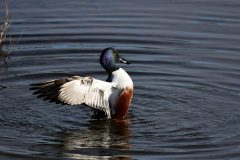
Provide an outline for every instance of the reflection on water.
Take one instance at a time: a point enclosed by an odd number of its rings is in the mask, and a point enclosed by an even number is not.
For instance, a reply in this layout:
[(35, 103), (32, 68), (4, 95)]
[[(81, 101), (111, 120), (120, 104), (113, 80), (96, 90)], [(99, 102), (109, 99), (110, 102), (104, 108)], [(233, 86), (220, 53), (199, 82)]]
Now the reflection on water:
[[(59, 135), (63, 141), (64, 148), (66, 151), (65, 156), (78, 159), (94, 159), (98, 158), (103, 159), (116, 159), (127, 160), (131, 159), (129, 153), (125, 151), (131, 149), (130, 141), (133, 133), (129, 130), (128, 123), (128, 119), (123, 122), (103, 121), (97, 121), (93, 120), (89, 122), (89, 126), (87, 129), (68, 132), (64, 132)], [(110, 158), (113, 156), (115, 158)]]

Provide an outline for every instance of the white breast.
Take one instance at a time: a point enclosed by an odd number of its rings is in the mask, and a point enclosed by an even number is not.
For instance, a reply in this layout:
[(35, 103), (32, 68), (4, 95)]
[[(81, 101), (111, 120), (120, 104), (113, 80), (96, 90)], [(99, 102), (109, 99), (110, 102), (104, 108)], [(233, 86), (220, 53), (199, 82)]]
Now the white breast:
[(131, 88), (133, 88), (133, 82), (129, 75), (128, 75), (126, 71), (121, 68), (119, 68), (119, 69), (113, 72), (112, 75), (113, 75), (112, 82), (117, 84), (117, 88), (122, 89), (124, 89), (128, 87)]

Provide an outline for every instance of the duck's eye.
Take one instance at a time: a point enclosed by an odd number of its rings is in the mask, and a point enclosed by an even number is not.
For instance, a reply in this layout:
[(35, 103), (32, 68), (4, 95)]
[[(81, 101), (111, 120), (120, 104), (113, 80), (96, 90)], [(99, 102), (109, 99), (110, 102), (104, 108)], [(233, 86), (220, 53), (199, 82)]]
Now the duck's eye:
[(119, 57), (118, 53), (114, 52), (115, 57), (118, 59)]

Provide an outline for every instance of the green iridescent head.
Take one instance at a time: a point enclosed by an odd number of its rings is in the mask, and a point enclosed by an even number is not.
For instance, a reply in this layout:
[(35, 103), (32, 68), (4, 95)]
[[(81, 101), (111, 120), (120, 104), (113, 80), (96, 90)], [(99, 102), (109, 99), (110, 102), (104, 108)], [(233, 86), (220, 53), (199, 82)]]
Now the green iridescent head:
[(112, 48), (107, 48), (103, 50), (100, 57), (100, 63), (106, 71), (110, 73), (119, 69), (119, 67), (115, 64), (118, 63), (130, 64), (126, 59), (122, 58), (116, 50)]

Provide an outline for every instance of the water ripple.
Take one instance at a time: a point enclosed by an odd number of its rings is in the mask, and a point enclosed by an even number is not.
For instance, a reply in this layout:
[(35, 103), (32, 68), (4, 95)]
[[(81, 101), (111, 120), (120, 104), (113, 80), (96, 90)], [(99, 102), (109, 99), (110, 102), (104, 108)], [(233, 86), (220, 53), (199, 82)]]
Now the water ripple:
[[(239, 24), (239, 2), (234, 0), (224, 1), (195, 0), (171, 1), (164, 0), (157, 2), (153, 0), (147, 1), (111, 1), (107, 0), (99, 1), (80, 1), (76, 0), (68, 1), (44, 0), (34, 3), (30, 0), (19, 0), (10, 3), (11, 19), (11, 30), (8, 36), (11, 40), (15, 45), (7, 62), (0, 62), (0, 158), (5, 159), (121, 159), (239, 159), (239, 136), (240, 116), (239, 101), (240, 91)], [(100, 66), (98, 58), (102, 49), (107, 47), (115, 47), (118, 52), (133, 63), (127, 66), (120, 65), (128, 71), (134, 81), (135, 89), (133, 102), (126, 120), (123, 124), (114, 124), (110, 121), (96, 121), (91, 118), (91, 109), (81, 107), (63, 106), (42, 101), (32, 96), (29, 87), (30, 83), (76, 75), (90, 75), (105, 81), (107, 75)], [(0, 19), (4, 14), (4, 10), (0, 9)], [(8, 37), (4, 45), (8, 44), (10, 39)], [(4, 8), (4, 4), (0, 2), (0, 8)]]

